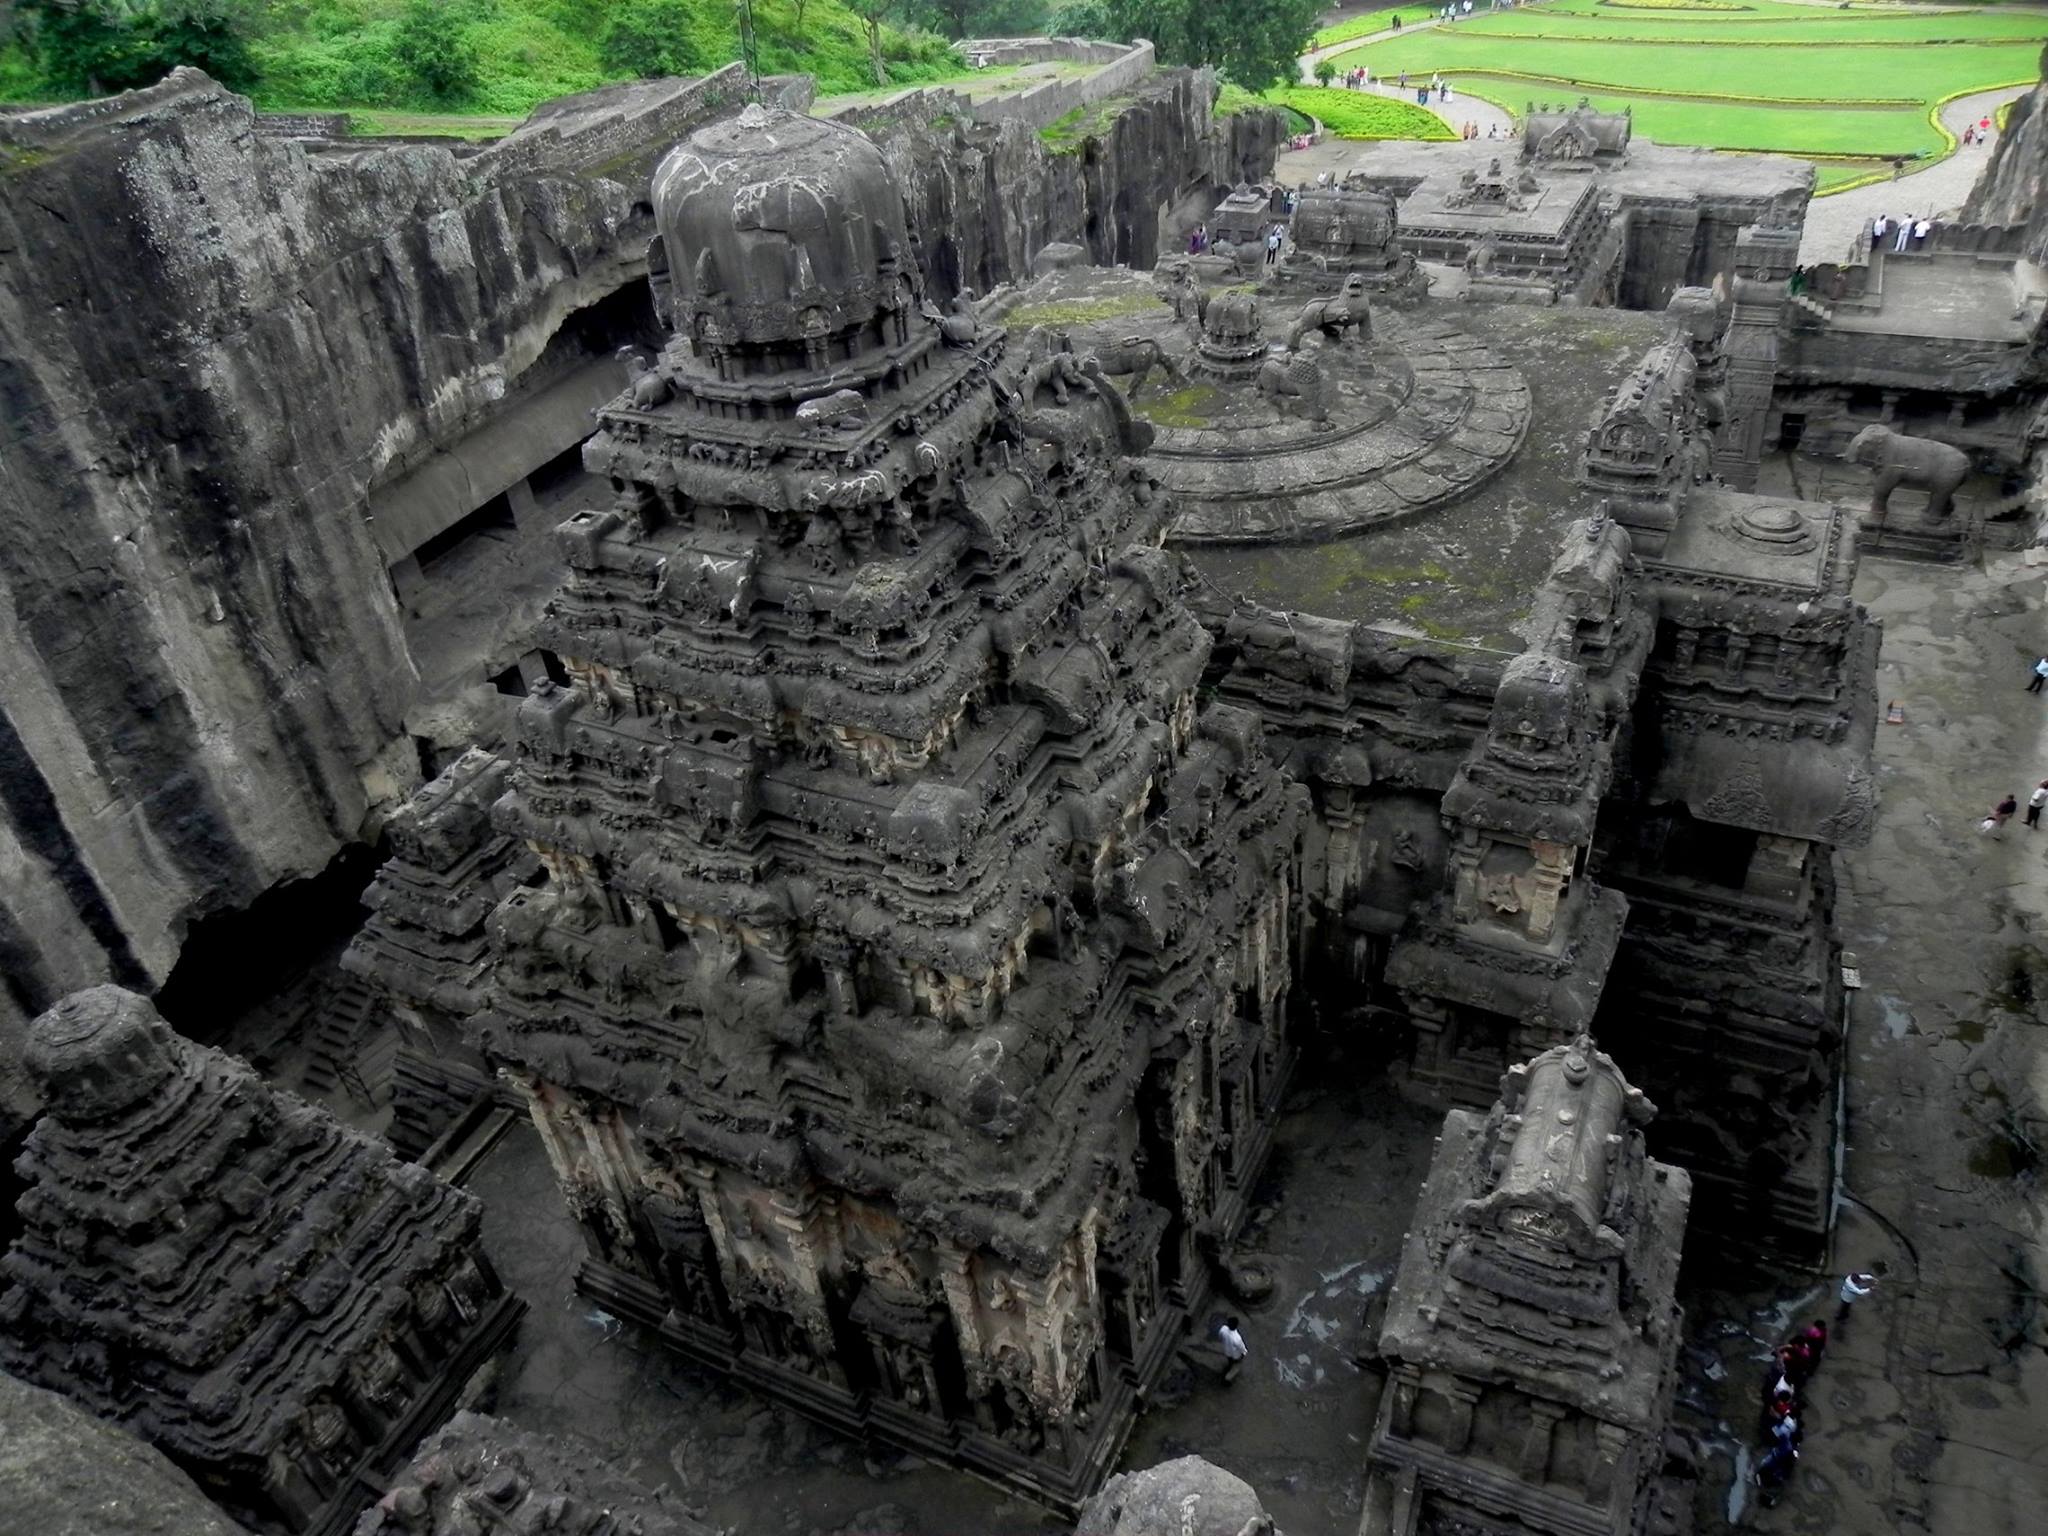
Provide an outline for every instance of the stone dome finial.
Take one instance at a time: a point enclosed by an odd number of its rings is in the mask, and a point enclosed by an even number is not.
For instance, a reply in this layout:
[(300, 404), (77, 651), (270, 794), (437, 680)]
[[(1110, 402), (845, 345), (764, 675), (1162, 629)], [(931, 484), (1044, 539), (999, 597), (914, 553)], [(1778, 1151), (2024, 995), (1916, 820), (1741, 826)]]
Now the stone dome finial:
[(30, 1027), (25, 1063), (52, 1114), (66, 1123), (84, 1123), (113, 1116), (148, 1095), (175, 1072), (175, 1061), (168, 1043), (169, 1030), (147, 998), (117, 986), (103, 985), (71, 994), (33, 1021)]
[(900, 311), (908, 301), (910, 274), (901, 191), (881, 152), (862, 132), (838, 123), (751, 104), (742, 113), (700, 127), (663, 159), (654, 175), (652, 193), (659, 249), (650, 253), (651, 266), (668, 272), (667, 312), (675, 329), (703, 348), (758, 355), (770, 368), (851, 340), (882, 313)]

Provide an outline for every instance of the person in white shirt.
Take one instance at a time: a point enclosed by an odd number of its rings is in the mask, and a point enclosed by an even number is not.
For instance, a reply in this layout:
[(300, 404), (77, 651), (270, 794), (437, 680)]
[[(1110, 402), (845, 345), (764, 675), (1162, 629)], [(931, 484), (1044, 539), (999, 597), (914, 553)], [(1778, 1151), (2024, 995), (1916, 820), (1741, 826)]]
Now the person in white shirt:
[(2043, 780), (2030, 795), (2025, 814), (2024, 823), (2028, 830), (2037, 829), (2044, 806), (2048, 806), (2048, 780)]
[(1881, 214), (1873, 220), (1871, 232), (1873, 248), (1881, 243), (1890, 227), (1889, 216)]
[(1859, 1271), (1846, 1274), (1839, 1289), (1839, 1304), (1836, 1319), (1838, 1325), (1848, 1320), (1853, 1304), (1872, 1293), (1876, 1283), (1876, 1277), (1872, 1272)]
[(2034, 665), (2032, 678), (2027, 686), (2026, 692), (2042, 692), (2048, 683), (2048, 656), (2042, 656)]
[(1226, 1363), (1223, 1378), (1226, 1383), (1233, 1380), (1239, 1368), (1248, 1355), (1248, 1348), (1239, 1328), (1239, 1318), (1230, 1315), (1219, 1327), (1217, 1333), (1218, 1345)]
[(1914, 225), (1912, 218), (1909, 216), (1900, 220), (1897, 227), (1893, 253), (1904, 253), (1912, 236)]
[(1923, 218), (1915, 222), (1912, 231), (1912, 238), (1916, 246), (1924, 246), (1932, 226), (1928, 219)]

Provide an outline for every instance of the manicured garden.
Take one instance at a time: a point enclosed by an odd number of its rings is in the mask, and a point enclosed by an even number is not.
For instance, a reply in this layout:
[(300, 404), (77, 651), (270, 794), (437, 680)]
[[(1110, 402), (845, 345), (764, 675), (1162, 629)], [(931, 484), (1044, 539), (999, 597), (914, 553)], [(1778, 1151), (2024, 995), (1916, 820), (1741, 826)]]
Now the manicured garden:
[(1339, 70), (1365, 63), (1376, 77), (1445, 75), (1458, 91), (1522, 113), (1532, 101), (1576, 101), (1582, 94), (1602, 110), (1632, 109), (1638, 133), (1661, 142), (1824, 156), (1935, 156), (1951, 148), (1932, 116), (1938, 103), (1958, 95), (2035, 80), (2048, 30), (2048, 13), (1971, 6), (1928, 12), (1873, 5), (1826, 8), (1767, 0), (1548, 0), (1503, 11), (1481, 11), (1451, 26), (1419, 28), (1338, 55)]
[(1319, 120), (1326, 131), (1336, 138), (1350, 140), (1380, 140), (1399, 139), (1448, 141), (1457, 137), (1447, 123), (1435, 114), (1408, 101), (1336, 88), (1300, 86), (1278, 88), (1268, 93), (1266, 99)]

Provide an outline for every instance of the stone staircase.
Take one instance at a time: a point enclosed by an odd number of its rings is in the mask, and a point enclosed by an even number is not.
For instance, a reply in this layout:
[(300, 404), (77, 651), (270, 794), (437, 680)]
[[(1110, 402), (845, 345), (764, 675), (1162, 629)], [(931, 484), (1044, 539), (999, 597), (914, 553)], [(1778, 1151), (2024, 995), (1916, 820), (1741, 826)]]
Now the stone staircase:
[(377, 1029), (377, 1012), (369, 988), (360, 978), (343, 973), (315, 1006), (308, 1057), (301, 1080), (310, 1091), (325, 1095), (344, 1093), (367, 1109), (379, 1100), (372, 1085), (388, 1082), (397, 1042), (394, 1031)]

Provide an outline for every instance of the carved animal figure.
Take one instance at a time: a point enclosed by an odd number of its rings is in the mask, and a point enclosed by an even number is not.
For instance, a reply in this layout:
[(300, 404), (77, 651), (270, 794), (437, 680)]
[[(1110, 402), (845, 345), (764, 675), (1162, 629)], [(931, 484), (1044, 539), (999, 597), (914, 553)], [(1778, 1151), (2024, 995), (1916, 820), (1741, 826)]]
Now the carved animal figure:
[(1929, 492), (1927, 514), (1930, 520), (1944, 519), (1951, 513), (1954, 493), (1971, 470), (1969, 458), (1962, 450), (1937, 441), (1900, 434), (1878, 423), (1862, 429), (1850, 443), (1846, 456), (1850, 462), (1870, 465), (1874, 472), (1872, 512), (1885, 514), (1890, 494), (1901, 484)]
[(1305, 305), (1290, 329), (1287, 345), (1297, 350), (1308, 333), (1318, 332), (1330, 343), (1342, 342), (1350, 332), (1361, 343), (1371, 342), (1372, 334), (1369, 301), (1366, 296), (1364, 278), (1360, 273), (1348, 274), (1340, 294), (1311, 300)]
[(652, 367), (647, 359), (634, 347), (621, 347), (616, 355), (626, 368), (629, 382), (628, 388), (632, 403), (636, 408), (650, 409), (666, 401), (670, 393), (670, 382)]
[(1263, 362), (1257, 377), (1257, 387), (1261, 395), (1271, 400), (1278, 409), (1305, 417), (1322, 430), (1331, 427), (1322, 370), (1314, 358), (1306, 353), (1291, 350)]
[(1161, 371), (1177, 386), (1185, 382), (1182, 372), (1157, 340), (1136, 334), (1097, 349), (1093, 357), (1101, 372), (1112, 377), (1131, 377), (1128, 396), (1135, 399), (1155, 368)]
[(849, 387), (803, 401), (796, 409), (796, 420), (807, 426), (830, 424), (845, 427), (856, 425), (867, 418), (866, 401), (859, 391)]

